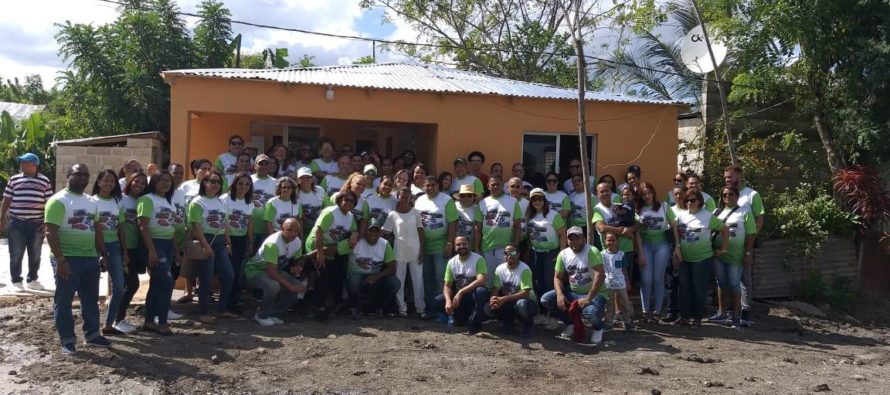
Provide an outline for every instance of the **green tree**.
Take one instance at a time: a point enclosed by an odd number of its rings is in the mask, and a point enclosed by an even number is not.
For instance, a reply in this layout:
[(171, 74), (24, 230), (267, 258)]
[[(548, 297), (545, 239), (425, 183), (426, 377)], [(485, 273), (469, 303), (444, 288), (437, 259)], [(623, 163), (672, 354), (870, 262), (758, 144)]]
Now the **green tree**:
[(197, 58), (197, 66), (207, 68), (217, 68), (232, 65), (231, 59), (233, 52), (230, 42), (232, 41), (231, 13), (223, 4), (214, 0), (204, 0), (200, 5), (198, 14), (201, 18), (194, 30), (194, 36), (195, 54)]
[(40, 75), (39, 74), (25, 76), (25, 83), (22, 85), (17, 77), (4, 82), (0, 77), (0, 101), (44, 105), (49, 103), (54, 93), (45, 89)]
[(352, 64), (372, 64), (376, 63), (374, 57), (370, 55), (366, 56), (364, 56), (359, 58), (352, 62)]

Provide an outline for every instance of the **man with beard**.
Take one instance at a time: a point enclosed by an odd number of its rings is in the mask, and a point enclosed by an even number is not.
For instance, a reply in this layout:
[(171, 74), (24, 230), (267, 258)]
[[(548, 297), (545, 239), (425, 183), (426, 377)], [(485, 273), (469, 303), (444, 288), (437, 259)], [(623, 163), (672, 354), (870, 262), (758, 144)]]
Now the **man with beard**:
[(458, 326), (466, 325), (469, 321), (468, 333), (473, 334), (480, 330), (484, 317), (484, 308), (489, 300), (489, 292), (485, 286), (487, 273), (487, 266), (484, 257), (471, 251), (468, 238), (464, 236), (459, 236), (454, 239), (457, 254), (448, 261), (445, 274), (443, 292), (435, 298), (435, 305), (438, 310), (454, 317), (454, 320)]

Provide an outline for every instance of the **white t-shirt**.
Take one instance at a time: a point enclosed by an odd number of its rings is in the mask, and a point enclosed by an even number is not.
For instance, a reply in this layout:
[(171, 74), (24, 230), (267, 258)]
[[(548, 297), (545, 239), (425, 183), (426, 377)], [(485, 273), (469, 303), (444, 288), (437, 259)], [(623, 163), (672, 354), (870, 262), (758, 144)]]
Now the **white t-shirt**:
[(605, 276), (606, 277), (605, 282), (608, 289), (626, 289), (626, 283), (622, 267), (624, 257), (624, 253), (620, 251), (613, 253), (605, 249), (602, 253)]
[(420, 241), (418, 233), (418, 228), (423, 229), (420, 214), (416, 209), (412, 208), (408, 213), (400, 213), (394, 210), (388, 213), (386, 220), (383, 226), (383, 230), (394, 234), (394, 249), (396, 260), (400, 262), (416, 262), (420, 252)]
[(382, 220), (380, 221), (386, 220), (388, 213), (394, 210), (399, 200), (392, 194), (385, 198), (380, 197), (377, 193), (373, 193), (368, 196), (365, 199), (369, 213), (369, 217), (368, 220), (377, 219)]
[(447, 262), (445, 282), (449, 281), (449, 271), (453, 281), (452, 290), (457, 291), (465, 287), (474, 281), (479, 274), (487, 274), (487, 265), (483, 256), (470, 251), (466, 260), (461, 260), (460, 255), (456, 255)]
[(349, 257), (348, 271), (351, 273), (372, 274), (380, 272), (384, 265), (388, 261), (392, 261), (393, 257), (392, 249), (388, 242), (383, 238), (379, 238), (373, 246), (362, 237), (356, 244), (352, 252)]
[[(277, 182), (275, 178), (268, 176), (263, 178), (255, 174), (251, 176), (253, 183), (253, 194), (252, 201), (254, 204), (255, 210), (259, 210), (261, 216), (265, 205), (268, 201), (270, 199), (275, 196), (275, 192), (277, 187)], [(265, 233), (265, 228), (259, 232)], [(255, 229), (256, 233), (259, 230)]]
[(185, 181), (176, 188), (176, 191), (182, 194), (185, 204), (191, 201), (194, 197), (198, 196), (200, 186), (197, 180), (189, 180)]
[(304, 222), (304, 229), (310, 229), (315, 223), (322, 209), (323, 209), (326, 196), (323, 189), (319, 186), (315, 186), (313, 192), (304, 192), (300, 189), (298, 196), (298, 201), (302, 207)]
[(274, 210), (274, 219), (271, 223), (274, 231), (278, 231), (281, 230), (281, 226), (285, 220), (291, 217), (298, 218), (302, 218), (302, 212), (301, 205), (297, 202), (282, 200), (277, 196), (270, 199), (267, 203), (267, 213), (270, 209)]
[(223, 194), (220, 198), (223, 203), (226, 207), (226, 211), (228, 215), (227, 225), (231, 235), (236, 236), (242, 236), (246, 235), (248, 223), (254, 207), (252, 203), (248, 204), (244, 199), (233, 200), (229, 194)]
[(465, 207), (458, 202), (455, 204), (458, 214), (458, 218), (455, 236), (465, 236), (470, 240), (472, 246), (473, 236), (473, 230), (478, 219), (481, 223), (481, 213), (477, 204), (473, 204), (469, 207)]

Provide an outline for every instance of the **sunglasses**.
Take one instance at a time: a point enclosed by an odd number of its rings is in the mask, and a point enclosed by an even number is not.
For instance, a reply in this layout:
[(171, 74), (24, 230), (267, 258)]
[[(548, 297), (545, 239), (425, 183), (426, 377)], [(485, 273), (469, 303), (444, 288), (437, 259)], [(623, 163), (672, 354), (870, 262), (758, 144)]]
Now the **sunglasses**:
[(235, 146), (239, 146), (243, 145), (243, 142), (241, 141), (232, 141), (228, 144)]
[(519, 255), (518, 251), (505, 251), (505, 256), (507, 256), (514, 257)]
[(458, 194), (459, 198), (475, 198), (475, 195), (473, 194)]
[(556, 179), (548, 179), (547, 178), (546, 183), (558, 183), (558, 180)]
[(692, 198), (694, 199), (687, 199), (686, 198), (685, 203), (691, 203), (700, 201), (696, 198)]

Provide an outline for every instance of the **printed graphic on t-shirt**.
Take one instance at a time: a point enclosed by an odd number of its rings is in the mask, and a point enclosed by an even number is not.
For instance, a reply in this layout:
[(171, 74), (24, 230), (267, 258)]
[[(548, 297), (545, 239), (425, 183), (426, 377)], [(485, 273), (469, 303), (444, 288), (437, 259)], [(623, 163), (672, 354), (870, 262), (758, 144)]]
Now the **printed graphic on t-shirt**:
[(438, 213), (420, 212), (421, 216), (422, 224), (425, 229), (437, 229), (444, 228), (445, 224), (444, 219), (444, 213)]
[(350, 232), (340, 225), (331, 227), (328, 231), (328, 235), (330, 239), (338, 242), (348, 239)]
[(458, 237), (459, 236), (472, 237), (474, 221), (468, 220), (462, 216), (459, 216), (457, 223), (457, 228), (456, 232)]
[(302, 208), (304, 217), (308, 226), (314, 225), (322, 209), (322, 206), (303, 206)]
[(79, 230), (89, 230), (93, 229), (93, 218), (86, 210), (82, 209), (76, 209), (70, 217), (69, 216), (68, 223), (71, 228)]
[(105, 231), (116, 231), (118, 228), (118, 222), (119, 214), (107, 211), (100, 211), (98, 214), (99, 218), (97, 222), (103, 224)]
[(547, 235), (547, 228), (543, 226), (539, 226), (532, 222), (528, 223), (528, 232), (530, 240), (534, 242), (548, 242)]
[(237, 164), (231, 164), (227, 166), (226, 166), (224, 170), (224, 174), (227, 175), (233, 175), (237, 173)]
[(370, 271), (377, 272), (384, 262), (382, 261), (375, 261), (369, 258), (355, 256), (355, 262), (357, 266), (366, 271)]
[(511, 283), (507, 282), (503, 282), (499, 291), (499, 296), (506, 296), (511, 295), (518, 292), (520, 289), (518, 284)]
[(369, 214), (370, 218), (368, 219), (381, 220), (385, 220), (387, 213), (384, 209), (380, 208), (373, 208), (369, 210)]
[(591, 277), (588, 275), (588, 271), (580, 270), (571, 267), (567, 267), (566, 270), (568, 275), (569, 281), (571, 286), (576, 287), (582, 287), (586, 284), (592, 281)]
[(553, 211), (560, 212), (562, 209), (562, 203), (560, 202), (548, 202), (550, 210)]
[(689, 242), (695, 242), (701, 239), (702, 228), (692, 228), (685, 224), (681, 223), (679, 225), (678, 223), (680, 236), (682, 240)]
[(645, 227), (650, 230), (655, 231), (661, 230), (666, 218), (659, 216), (646, 215), (642, 217), (642, 222)]
[(584, 206), (580, 206), (573, 203), (571, 206), (571, 216), (577, 218), (583, 218), (584, 216), (585, 208)]
[(174, 223), (176, 217), (175, 212), (167, 207), (161, 207), (159, 212), (155, 213), (155, 218), (158, 225), (164, 227), (172, 226)]
[(251, 215), (243, 213), (241, 210), (233, 209), (228, 218), (229, 220), (229, 227), (233, 229), (238, 229), (238, 230), (247, 228), (247, 221), (250, 216)]
[(275, 196), (262, 190), (256, 190), (255, 188), (252, 198), (255, 207), (258, 208), (264, 207), (268, 200)]
[(125, 209), (124, 214), (124, 218), (126, 223), (134, 225), (137, 223), (137, 212), (136, 208), (132, 208), (134, 209)]
[(511, 213), (506, 211), (497, 211), (493, 210), (487, 212), (485, 216), (485, 225), (489, 227), (507, 228), (512, 226)]
[(219, 229), (224, 229), (225, 225), (224, 219), (225, 217), (225, 213), (219, 210), (215, 209), (211, 209), (208, 213), (206, 222), (210, 228)]
[(186, 211), (185, 207), (181, 206), (178, 204), (174, 204), (174, 205), (176, 209), (175, 215), (173, 217), (173, 223), (177, 225), (181, 225), (185, 222), (184, 220), (186, 216)]
[(475, 281), (476, 277), (474, 276), (469, 276), (465, 274), (454, 274), (454, 282), (456, 285), (456, 289), (461, 289), (465, 287), (474, 281)]
[(728, 225), (730, 238), (735, 238), (736, 236), (736, 232), (738, 228), (739, 223), (738, 222), (734, 222), (732, 223), (726, 223), (727, 227)]

